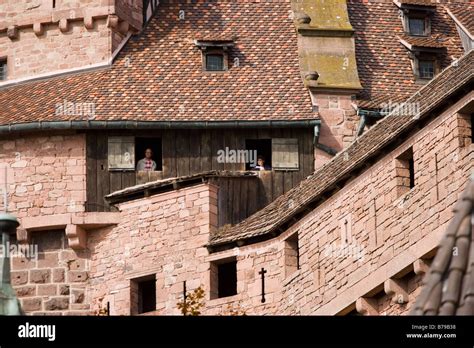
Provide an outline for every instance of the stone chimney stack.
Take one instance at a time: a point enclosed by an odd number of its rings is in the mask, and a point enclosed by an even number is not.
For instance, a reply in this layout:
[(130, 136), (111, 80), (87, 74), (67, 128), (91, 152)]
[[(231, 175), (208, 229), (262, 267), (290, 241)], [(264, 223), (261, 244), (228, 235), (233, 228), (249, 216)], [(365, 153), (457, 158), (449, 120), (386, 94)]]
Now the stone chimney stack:
[(292, 0), (292, 5), (296, 29), (298, 33), (298, 40), (301, 72), (303, 80), (311, 95), (314, 110), (319, 112), (321, 123), (320, 129), (315, 130), (316, 138), (318, 142), (315, 146), (316, 169), (321, 166), (334, 155), (352, 142), (355, 137), (358, 122), (355, 109), (351, 105), (352, 98), (362, 87), (359, 80), (355, 55), (355, 43), (353, 35), (354, 31), (349, 21), (346, 0)]

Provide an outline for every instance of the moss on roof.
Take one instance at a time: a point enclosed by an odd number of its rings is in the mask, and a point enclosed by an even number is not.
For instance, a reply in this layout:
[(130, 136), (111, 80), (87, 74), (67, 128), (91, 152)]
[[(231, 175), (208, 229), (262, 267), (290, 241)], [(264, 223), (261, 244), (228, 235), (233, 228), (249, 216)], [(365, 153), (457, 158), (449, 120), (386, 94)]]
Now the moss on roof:
[(309, 27), (325, 30), (353, 30), (353, 29), (349, 21), (346, 2), (345, 0), (300, 0), (294, 3), (294, 7), (295, 11), (306, 13), (311, 18), (311, 22), (309, 23)]
[(317, 71), (320, 75), (317, 82), (309, 81), (305, 81), (308, 87), (323, 88), (336, 88), (361, 89), (362, 87), (359, 80), (355, 56), (354, 52), (347, 52), (343, 54), (311, 51), (306, 51), (302, 53), (301, 64), (303, 71)]

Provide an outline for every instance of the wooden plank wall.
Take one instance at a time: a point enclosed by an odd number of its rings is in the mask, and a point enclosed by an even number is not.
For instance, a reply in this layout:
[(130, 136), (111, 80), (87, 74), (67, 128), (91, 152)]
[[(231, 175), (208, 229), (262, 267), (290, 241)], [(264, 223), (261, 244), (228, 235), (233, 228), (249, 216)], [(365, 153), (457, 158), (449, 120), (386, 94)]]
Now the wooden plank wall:
[[(217, 178), (214, 183), (219, 186), (219, 222), (221, 226), (230, 223), (234, 224), (262, 208), (280, 195), (288, 191), (313, 172), (314, 168), (314, 158), (312, 144), (313, 129), (309, 128), (299, 129), (278, 129), (204, 130), (161, 130), (134, 133), (140, 137), (150, 136), (162, 139), (162, 151), (163, 157), (161, 174), (163, 179), (172, 177), (188, 175), (209, 170), (230, 170), (234, 171), (245, 170), (245, 164), (239, 163), (218, 163), (217, 156), (217, 151), (226, 147), (233, 149), (245, 149), (245, 139), (298, 138), (300, 171), (271, 171), (259, 172), (259, 178)], [(134, 135), (133, 132), (115, 132), (88, 132), (87, 137), (87, 211), (108, 211), (112, 210), (102, 198), (108, 193), (135, 185), (137, 181), (136, 172), (124, 171), (109, 172), (107, 166), (107, 137), (113, 135)]]

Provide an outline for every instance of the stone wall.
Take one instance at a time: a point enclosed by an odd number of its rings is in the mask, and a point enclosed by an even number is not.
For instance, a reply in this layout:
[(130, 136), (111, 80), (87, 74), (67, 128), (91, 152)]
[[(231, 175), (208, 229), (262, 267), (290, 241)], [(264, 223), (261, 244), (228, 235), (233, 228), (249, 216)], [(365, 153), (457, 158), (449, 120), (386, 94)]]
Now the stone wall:
[[(290, 284), (283, 288), (283, 298), (295, 298), (294, 304), (281, 304), (280, 311), (306, 313), (335, 314), (393, 277), (435, 248), (452, 214), (451, 208), (464, 188), (473, 168), (473, 145), (460, 147), (460, 142), (464, 140), (462, 132), (463, 120), (455, 111), (470, 99), (465, 98), (407, 140), (347, 185), (301, 221), (292, 230), (300, 234), (302, 273)], [(397, 195), (397, 173), (395, 169), (396, 159), (410, 147), (414, 150), (415, 187), (401, 197)]]
[(52, 8), (53, 0), (19, 1), (6, 0), (0, 4), (0, 58), (7, 58), (7, 79), (29, 78), (41, 74), (76, 68), (86, 67), (93, 64), (106, 63), (111, 57), (113, 52), (123, 40), (128, 32), (141, 30), (142, 24), (142, 2), (127, 0), (108, 1), (86, 0), (56, 1), (56, 7)]
[[(356, 111), (352, 104), (351, 94), (337, 94), (317, 93), (313, 92), (312, 95), (313, 104), (318, 107), (319, 116), (321, 120), (321, 127), (319, 140), (319, 144), (329, 147), (339, 152), (348, 146), (355, 138), (360, 117), (356, 115)], [(320, 168), (333, 157), (320, 149), (315, 149), (315, 169)]]
[[(206, 293), (205, 314), (227, 314), (233, 311), (250, 314), (345, 314), (355, 309), (364, 314), (406, 314), (418, 294), (426, 262), (431, 257), (452, 215), (451, 208), (464, 188), (473, 169), (474, 146), (471, 142), (470, 117), (456, 113), (473, 95), (457, 102), (423, 128), (414, 132), (406, 140), (348, 183), (343, 188), (282, 234), (268, 241), (210, 254), (206, 247), (210, 232), (217, 227), (217, 187), (205, 183), (119, 204), (119, 212), (104, 223), (106, 213), (96, 213), (90, 220), (83, 211), (85, 196), (85, 136), (80, 134), (34, 135), (2, 139), (0, 145), (2, 164), (8, 164), (10, 211), (20, 217), (21, 228), (30, 228), (28, 241), (32, 245), (43, 245), (38, 260), (12, 259), (12, 281), (27, 313), (94, 314), (109, 301), (112, 314), (127, 315), (136, 313), (133, 281), (152, 275), (156, 280), (156, 314), (179, 314), (176, 304), (181, 300), (184, 280), (189, 292), (201, 285)], [(237, 295), (223, 298), (211, 299), (211, 270), (214, 265), (228, 259), (237, 259)], [(399, 168), (399, 158), (411, 148), (413, 153), (416, 186), (408, 190), (400, 190), (400, 177), (406, 178), (406, 173)], [(300, 268), (295, 267), (295, 253), (291, 246), (298, 233)], [(69, 243), (76, 234), (87, 235), (87, 243)], [(265, 270), (265, 302), (262, 302), (261, 269)], [(66, 227), (73, 232), (64, 236), (64, 228), (45, 228), (50, 225)]]
[[(212, 259), (226, 258), (232, 255), (238, 255), (238, 269), (241, 274), (245, 274), (239, 287), (242, 291), (233, 303), (240, 299), (240, 307), (251, 308), (258, 314), (342, 314), (360, 302), (360, 312), (367, 314), (406, 314), (420, 290), (421, 274), (418, 265), (431, 257), (452, 215), (451, 209), (464, 188), (473, 169), (474, 146), (469, 142), (470, 126), (465, 116), (456, 113), (473, 95), (460, 101), (390, 152), (280, 236), (271, 241), (210, 255)], [(400, 196), (397, 166), (397, 158), (409, 148), (413, 149), (415, 176), (415, 186)], [(285, 274), (285, 241), (297, 232), (299, 236), (301, 268), (290, 275)], [(266, 277), (269, 282), (267, 301), (264, 306), (256, 307), (261, 289), (257, 273), (263, 267), (268, 270)], [(365, 310), (364, 302), (376, 301), (375, 312)], [(217, 311), (210, 302), (209, 313)], [(402, 284), (403, 291), (399, 291), (394, 284)], [(403, 302), (391, 301), (401, 296)]]
[(27, 314), (38, 315), (80, 315), (91, 314), (90, 307), (90, 299), (87, 294), (88, 274), (88, 265), (87, 252), (81, 252), (77, 253), (68, 247), (64, 230), (52, 230), (31, 233), (30, 243), (24, 247), (33, 248), (24, 250), (23, 255), (18, 254), (12, 255), (11, 260), (12, 274), (11, 272), (12, 284), (21, 303), (22, 308)]
[(0, 139), (0, 186), (2, 191), (4, 190), (5, 176), (5, 167), (7, 167), (7, 183), (9, 202), (9, 211), (13, 212), (20, 220), (26, 217), (44, 216), (56, 214), (83, 212), (86, 196), (85, 136), (81, 134), (59, 135), (25, 135), (21, 137)]
[(18, 40), (12, 40), (5, 35), (0, 33), (0, 56), (7, 58), (8, 69), (7, 76), (8, 80), (26, 77), (30, 77), (40, 74), (61, 70), (81, 67), (98, 63), (104, 63), (111, 57), (112, 43), (111, 31), (106, 25), (106, 19), (96, 20), (95, 29), (87, 30), (82, 22), (73, 22), (69, 24), (69, 29), (67, 33), (62, 33), (57, 24), (44, 25), (44, 35), (36, 35), (31, 27), (21, 31)]
[(94, 231), (89, 234), (88, 245), (91, 255), (91, 274), (90, 281), (92, 298), (96, 309), (102, 303), (110, 302), (112, 315), (128, 315), (136, 311), (136, 304), (131, 302), (131, 285), (134, 280), (148, 276), (156, 276), (157, 314), (178, 314), (177, 303), (182, 297), (183, 281), (187, 282), (188, 289), (192, 290), (209, 282), (209, 263), (204, 261), (208, 253), (205, 246), (209, 238), (209, 231), (217, 227), (217, 188), (211, 184), (201, 184), (118, 205), (121, 214), (120, 223), (115, 227)]

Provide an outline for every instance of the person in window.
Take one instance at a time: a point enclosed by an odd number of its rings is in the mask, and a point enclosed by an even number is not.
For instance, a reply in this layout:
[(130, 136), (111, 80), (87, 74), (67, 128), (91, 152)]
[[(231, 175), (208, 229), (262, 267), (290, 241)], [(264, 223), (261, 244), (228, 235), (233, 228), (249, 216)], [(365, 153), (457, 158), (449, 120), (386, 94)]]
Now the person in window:
[(155, 171), (157, 166), (155, 161), (152, 159), (153, 155), (153, 151), (149, 148), (147, 148), (145, 152), (145, 158), (142, 159), (138, 161), (137, 166), (137, 171)]
[(265, 164), (265, 160), (264, 156), (260, 155), (258, 155), (257, 160), (257, 165), (251, 169), (254, 170), (260, 170), (258, 171), (265, 170), (271, 170), (271, 167)]

